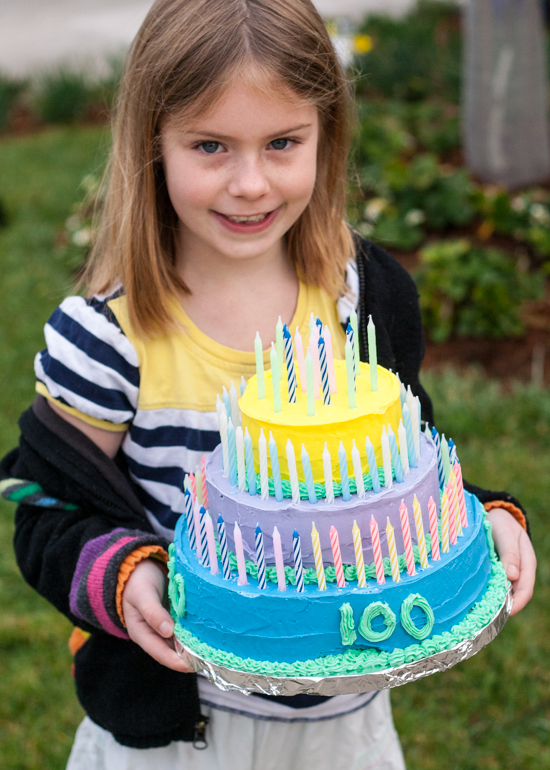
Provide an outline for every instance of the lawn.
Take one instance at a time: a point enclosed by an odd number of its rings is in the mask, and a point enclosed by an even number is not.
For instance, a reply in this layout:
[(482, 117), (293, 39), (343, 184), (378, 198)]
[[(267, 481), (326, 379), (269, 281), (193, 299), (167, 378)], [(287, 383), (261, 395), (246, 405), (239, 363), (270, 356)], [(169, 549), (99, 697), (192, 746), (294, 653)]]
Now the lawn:
[[(467, 479), (493, 489), (506, 489), (523, 501), (528, 510), (539, 561), (538, 582), (534, 599), (527, 609), (508, 624), (499, 638), (483, 652), (450, 671), (393, 691), (394, 714), (404, 747), (409, 770), (477, 770), (495, 768), (506, 770), (550, 768), (550, 649), (547, 606), (550, 602), (550, 534), (543, 531), (546, 502), (550, 497), (550, 394), (524, 385), (507, 390), (473, 372), (466, 374), (425, 372), (424, 381), (435, 402), (438, 427), (456, 441)], [(0, 448), (3, 453), (17, 442), (16, 418), (33, 398), (33, 356), (43, 345), (43, 325), (58, 302), (70, 289), (76, 263), (74, 249), (66, 245), (65, 221), (83, 195), (81, 179), (101, 169), (107, 143), (106, 132), (97, 128), (64, 128), (16, 139), (4, 139), (0, 144), (0, 200), (6, 212), (7, 224), (0, 231), (1, 306), (0, 331)], [(57, 770), (63, 767), (82, 711), (74, 696), (67, 641), (71, 625), (25, 585), (18, 573), (11, 550), (13, 506), (0, 503), (0, 703), (0, 754), (4, 770)]]

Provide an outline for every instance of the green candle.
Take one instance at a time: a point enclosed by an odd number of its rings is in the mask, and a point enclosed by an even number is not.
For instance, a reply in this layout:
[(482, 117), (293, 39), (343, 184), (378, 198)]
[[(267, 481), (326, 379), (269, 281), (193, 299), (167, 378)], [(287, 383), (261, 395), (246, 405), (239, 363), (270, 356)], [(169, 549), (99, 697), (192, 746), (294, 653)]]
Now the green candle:
[(348, 405), (350, 409), (356, 408), (356, 396), (354, 370), (354, 364), (352, 346), (348, 338), (348, 340), (345, 345), (345, 354), (347, 378), (348, 400)]
[(256, 369), (257, 379), (258, 399), (265, 399), (265, 387), (264, 368), (263, 355), (262, 342), (258, 332), (257, 332), (254, 344), (255, 352)]
[(270, 355), (271, 365), (272, 383), (274, 407), (275, 414), (282, 411), (280, 381), (278, 377), (278, 366), (279, 368), (278, 356), (275, 347), (272, 342), (272, 346)]
[(378, 391), (377, 355), (376, 338), (375, 326), (372, 320), (372, 316), (369, 316), (368, 329), (368, 338), (369, 360), (370, 371), (371, 391), (374, 392)]
[(315, 416), (314, 384), (313, 361), (309, 347), (308, 347), (305, 358), (307, 390), (307, 416)]
[[(278, 321), (276, 325), (276, 349), (278, 361), (278, 367), (277, 371), (278, 379), (281, 380), (283, 372), (284, 347), (283, 336), (283, 325), (280, 315)], [(274, 371), (272, 366), (272, 376)]]
[(352, 327), (354, 336), (355, 363), (355, 369), (358, 374), (360, 370), (360, 355), (359, 346), (358, 323), (357, 312), (353, 309), (350, 315), (350, 323)]

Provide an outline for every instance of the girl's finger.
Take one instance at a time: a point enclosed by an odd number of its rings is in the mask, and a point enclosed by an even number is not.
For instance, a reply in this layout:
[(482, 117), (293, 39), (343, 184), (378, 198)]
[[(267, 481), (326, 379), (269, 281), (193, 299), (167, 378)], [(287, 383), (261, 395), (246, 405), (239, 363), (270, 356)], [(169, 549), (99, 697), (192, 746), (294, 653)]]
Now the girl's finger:
[(511, 616), (516, 614), (525, 607), (532, 597), (535, 580), (537, 562), (533, 547), (529, 538), (525, 531), (519, 539), (519, 545), (521, 564), (521, 568), (519, 576), (513, 587), (513, 603)]
[(192, 672), (192, 669), (187, 658), (178, 656), (169, 641), (159, 636), (147, 623), (144, 619), (133, 618), (128, 627), (128, 631), (130, 638), (159, 663), (173, 670), (186, 673)]

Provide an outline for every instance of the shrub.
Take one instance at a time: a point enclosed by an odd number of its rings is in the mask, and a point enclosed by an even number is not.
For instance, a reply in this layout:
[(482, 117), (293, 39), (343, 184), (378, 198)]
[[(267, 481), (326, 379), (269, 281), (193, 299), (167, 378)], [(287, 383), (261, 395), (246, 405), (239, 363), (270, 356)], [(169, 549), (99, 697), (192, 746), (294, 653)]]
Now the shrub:
[(62, 123), (71, 123), (81, 119), (85, 116), (86, 110), (91, 100), (92, 87), (88, 83), (83, 73), (61, 68), (45, 75), (37, 84), (35, 96), (35, 106), (38, 117), (44, 122), (53, 124)]
[(13, 79), (0, 74), (0, 130), (4, 130), (8, 124), (10, 111), (17, 98), (23, 89), (25, 85), (24, 81)]

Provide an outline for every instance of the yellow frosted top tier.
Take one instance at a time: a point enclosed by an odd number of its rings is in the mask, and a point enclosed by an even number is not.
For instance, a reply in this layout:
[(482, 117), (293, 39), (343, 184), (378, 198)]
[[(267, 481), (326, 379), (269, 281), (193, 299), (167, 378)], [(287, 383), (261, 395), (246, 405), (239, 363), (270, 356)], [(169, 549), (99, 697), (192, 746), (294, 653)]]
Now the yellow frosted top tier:
[(373, 393), (370, 386), (370, 366), (362, 362), (356, 384), (356, 409), (350, 409), (348, 405), (346, 366), (345, 361), (335, 360), (337, 394), (331, 394), (331, 405), (324, 406), (322, 397), (315, 401), (315, 416), (307, 416), (307, 394), (301, 391), (299, 381), (297, 387), (297, 402), (289, 405), (286, 370), (281, 380), (282, 412), (274, 413), (271, 372), (265, 372), (266, 399), (259, 400), (256, 375), (249, 381), (245, 391), (239, 402), (242, 420), (243, 430), (247, 427), (252, 440), (256, 470), (259, 471), (258, 441), (262, 427), (267, 441), (271, 430), (277, 445), (282, 478), (288, 478), (288, 468), (286, 460), (286, 445), (289, 438), (294, 446), (299, 479), (304, 480), (300, 456), (303, 443), (309, 455), (314, 481), (319, 482), (324, 481), (322, 454), (326, 442), (332, 458), (334, 475), (339, 477), (338, 464), (338, 448), (342, 440), (347, 453), (349, 474), (353, 475), (351, 452), (353, 438), (360, 453), (364, 474), (369, 470), (365, 448), (365, 438), (369, 436), (374, 447), (378, 466), (382, 464), (381, 438), (383, 426), (390, 425), (396, 435), (401, 416), (400, 387), (396, 376), (382, 367), (378, 366), (378, 391)]

